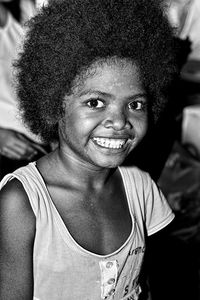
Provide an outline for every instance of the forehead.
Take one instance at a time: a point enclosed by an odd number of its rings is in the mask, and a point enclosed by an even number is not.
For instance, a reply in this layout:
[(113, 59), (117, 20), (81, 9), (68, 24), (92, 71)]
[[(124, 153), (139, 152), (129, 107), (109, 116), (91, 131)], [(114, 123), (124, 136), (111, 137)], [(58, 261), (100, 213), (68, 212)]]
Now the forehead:
[(105, 90), (107, 91), (115, 89), (130, 89), (128, 90), (142, 89), (142, 84), (139, 75), (139, 71), (136, 65), (132, 62), (126, 59), (112, 58), (110, 59), (102, 60), (98, 60), (94, 63), (87, 69), (85, 70), (75, 79), (74, 84), (73, 92), (79, 92), (84, 89), (100, 89), (101, 91)]

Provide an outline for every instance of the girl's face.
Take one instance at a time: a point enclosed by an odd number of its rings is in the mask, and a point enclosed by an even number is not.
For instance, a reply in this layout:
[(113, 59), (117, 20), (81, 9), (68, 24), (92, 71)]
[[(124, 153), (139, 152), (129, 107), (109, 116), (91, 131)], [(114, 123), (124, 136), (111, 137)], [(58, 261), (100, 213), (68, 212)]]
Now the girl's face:
[(119, 166), (124, 161), (127, 156), (138, 144), (145, 135), (147, 128), (147, 97), (138, 76), (136, 66), (132, 63), (124, 59), (119, 59), (114, 62), (105, 62), (100, 65), (95, 64), (90, 70), (91, 72), (84, 77), (86, 79), (78, 79), (78, 84), (76, 84), (71, 95), (66, 97), (65, 103), (65, 116), (60, 122), (60, 139), (61, 151), (66, 154), (88, 165), (103, 168), (113, 168)]

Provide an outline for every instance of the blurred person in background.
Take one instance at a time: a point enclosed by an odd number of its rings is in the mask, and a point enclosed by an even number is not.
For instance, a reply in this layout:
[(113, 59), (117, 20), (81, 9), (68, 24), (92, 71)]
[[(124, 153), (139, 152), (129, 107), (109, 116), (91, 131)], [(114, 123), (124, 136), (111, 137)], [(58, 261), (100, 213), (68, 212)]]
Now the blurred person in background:
[(14, 88), (13, 71), (12, 65), (14, 60), (17, 57), (17, 53), (20, 49), (20, 47), (24, 33), (23, 23), (36, 13), (36, 3), (31, 0), (0, 0), (0, 179), (7, 173), (12, 171), (18, 167), (23, 165), (31, 160), (41, 156), (47, 152), (49, 147), (43, 144), (39, 137), (35, 136), (26, 128), (22, 122), (18, 112), (17, 99)]
[[(199, 254), (200, 244), (200, 208), (199, 204), (200, 190), (199, 175), (200, 177), (200, 135), (199, 131), (200, 121), (200, 9), (200, 0), (166, 0), (166, 4), (168, 11), (168, 15), (170, 22), (174, 28), (176, 38), (180, 46), (177, 57), (180, 73), (180, 75), (172, 91), (168, 112), (162, 120), (163, 126), (158, 126), (159, 136), (155, 135), (153, 140), (149, 141), (154, 145), (153, 151), (155, 159), (161, 153), (160, 157), (164, 157), (160, 170), (161, 174), (156, 173), (157, 182), (167, 199), (169, 204), (176, 216), (172, 227), (168, 227), (164, 234), (152, 237), (150, 242), (148, 262), (149, 280), (152, 300), (175, 300), (179, 299), (184, 300), (190, 299), (195, 300), (200, 300), (200, 258)], [(151, 164), (154, 174), (155, 170)], [(165, 158), (163, 153), (166, 153)]]
[(176, 28), (177, 36), (182, 40), (188, 39), (191, 44), (190, 52), (187, 59), (188, 61), (195, 60), (200, 61), (200, 0), (169, 0), (169, 19), (172, 25)]
[(195, 155), (198, 160), (200, 159), (200, 137), (199, 133), (200, 115), (200, 0), (171, 0), (171, 3), (169, 7), (169, 18), (173, 26), (175, 26), (177, 30), (177, 36), (183, 41), (189, 40), (190, 44), (190, 51), (184, 64), (181, 70), (181, 99), (179, 100), (183, 102), (182, 129), (182, 143), (189, 146), (192, 151), (193, 155)]
[[(174, 28), (175, 38), (177, 41), (177, 63), (179, 67), (180, 74), (174, 84), (169, 91), (170, 96), (170, 100), (159, 122), (153, 132), (150, 131), (140, 148), (138, 148), (138, 157), (135, 156), (136, 163), (143, 169), (149, 172), (156, 182), (161, 175), (166, 162), (176, 139), (181, 139), (182, 132), (182, 123), (183, 109), (186, 116), (185, 107), (192, 104), (200, 103), (200, 0), (166, 0), (166, 12), (168, 15), (169, 21)], [(146, 147), (149, 149), (149, 155), (144, 155)]]

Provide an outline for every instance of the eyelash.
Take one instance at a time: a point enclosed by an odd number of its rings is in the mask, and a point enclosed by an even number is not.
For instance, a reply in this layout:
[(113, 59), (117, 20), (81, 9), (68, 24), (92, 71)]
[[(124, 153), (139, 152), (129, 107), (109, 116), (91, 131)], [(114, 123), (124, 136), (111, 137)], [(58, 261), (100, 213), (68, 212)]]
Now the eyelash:
[[(98, 98), (93, 98), (95, 99), (91, 99), (86, 102), (86, 104), (89, 108), (94, 109), (101, 109), (105, 107), (105, 102), (102, 100)], [(129, 103), (128, 104), (128, 108), (129, 110), (138, 111), (144, 111), (146, 110), (146, 106), (147, 106), (145, 102), (141, 101), (135, 101), (137, 100), (133, 101)], [(95, 106), (92, 106), (91, 103), (94, 102), (98, 105)], [(139, 105), (139, 109), (138, 107), (133, 107), (133, 108), (131, 107), (132, 105), (137, 106)], [(97, 106), (100, 104), (100, 107)]]
[[(88, 103), (86, 103), (89, 108), (98, 109), (100, 109), (104, 107), (105, 105), (104, 101), (100, 99), (96, 98), (95, 99), (91, 99), (86, 102)], [(99, 107), (95, 106), (97, 107), (91, 105), (92, 101), (93, 102), (99, 103), (97, 102), (101, 103), (101, 106)]]
[[(128, 108), (131, 110), (138, 111), (142, 111), (146, 110), (146, 106), (147, 106), (145, 102), (141, 101), (133, 101), (128, 104)], [(133, 104), (138, 106), (139, 104), (139, 108), (131, 108), (132, 103)]]

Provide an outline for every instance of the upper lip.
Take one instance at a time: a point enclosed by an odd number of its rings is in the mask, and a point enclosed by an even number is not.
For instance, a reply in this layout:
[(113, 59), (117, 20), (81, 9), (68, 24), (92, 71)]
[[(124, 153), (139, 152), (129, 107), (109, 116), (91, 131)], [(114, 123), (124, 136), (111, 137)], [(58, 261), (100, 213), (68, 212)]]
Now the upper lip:
[(125, 140), (130, 139), (134, 138), (132, 137), (131, 136), (126, 134), (121, 135), (117, 135), (116, 134), (107, 136), (105, 135), (106, 136), (100, 135), (96, 135), (91, 138), (97, 138), (112, 139), (127, 139)]

